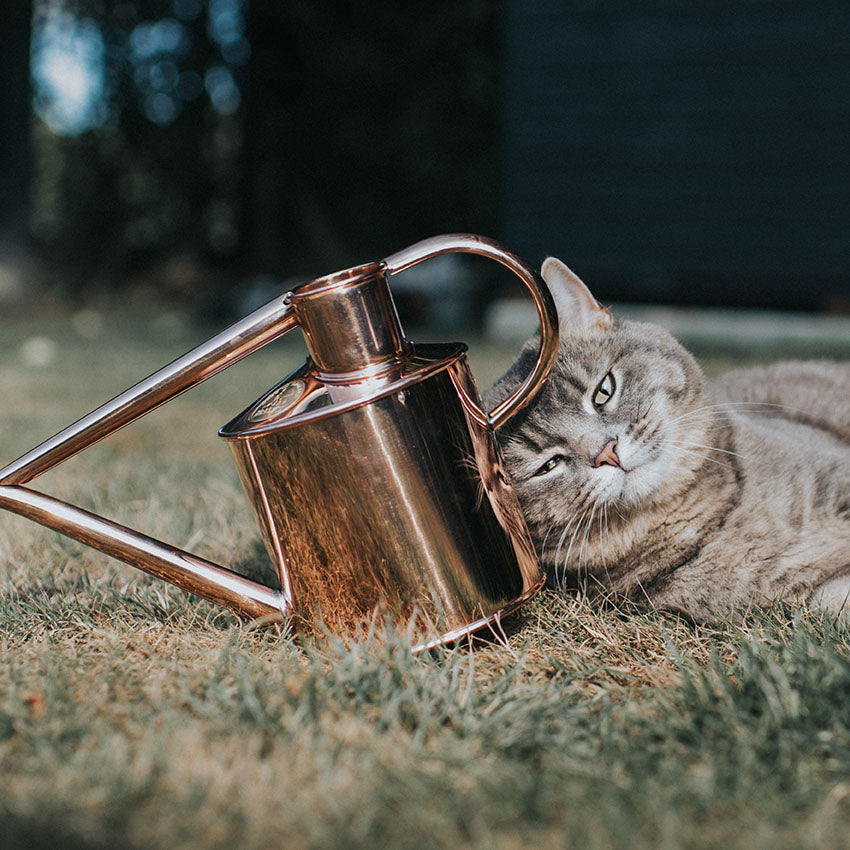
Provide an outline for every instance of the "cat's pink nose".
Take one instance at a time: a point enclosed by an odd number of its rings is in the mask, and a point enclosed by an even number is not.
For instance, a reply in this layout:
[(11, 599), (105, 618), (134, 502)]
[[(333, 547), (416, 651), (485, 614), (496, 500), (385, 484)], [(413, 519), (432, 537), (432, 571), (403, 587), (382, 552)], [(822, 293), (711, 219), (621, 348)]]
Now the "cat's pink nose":
[(597, 468), (603, 465), (610, 465), (616, 468), (620, 466), (619, 458), (616, 452), (617, 444), (617, 440), (613, 440), (608, 443), (605, 446), (595, 459), (593, 466)]

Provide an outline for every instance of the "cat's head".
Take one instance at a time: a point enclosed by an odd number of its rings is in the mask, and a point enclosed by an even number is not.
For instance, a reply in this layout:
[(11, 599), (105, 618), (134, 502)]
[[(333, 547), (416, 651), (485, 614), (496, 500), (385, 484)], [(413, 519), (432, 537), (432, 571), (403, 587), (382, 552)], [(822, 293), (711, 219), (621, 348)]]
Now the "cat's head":
[[(583, 282), (557, 259), (548, 258), (541, 272), (556, 302), (560, 324), (559, 353), (550, 377), (534, 401), (497, 432), (508, 469), (539, 548), (544, 535), (558, 538), (569, 523), (605, 513), (612, 522), (622, 522), (637, 513), (675, 498), (692, 480), (702, 461), (708, 418), (701, 410), (708, 404), (703, 376), (695, 361), (669, 333), (654, 325), (617, 319), (596, 301)], [(484, 396), (490, 407), (516, 389), (532, 367), (539, 342), (530, 339), (509, 371)]]

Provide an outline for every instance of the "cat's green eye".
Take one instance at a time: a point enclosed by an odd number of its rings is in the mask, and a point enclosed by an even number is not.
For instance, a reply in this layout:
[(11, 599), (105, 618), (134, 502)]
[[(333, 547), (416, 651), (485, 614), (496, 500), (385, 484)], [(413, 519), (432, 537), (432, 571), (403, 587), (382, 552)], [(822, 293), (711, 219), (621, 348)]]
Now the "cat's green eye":
[(553, 470), (565, 459), (564, 456), (559, 454), (552, 457), (543, 464), (535, 471), (534, 476), (541, 476)]
[(593, 402), (596, 407), (601, 407), (605, 405), (614, 394), (616, 387), (616, 383), (613, 375), (610, 371), (605, 376), (596, 389), (593, 398)]

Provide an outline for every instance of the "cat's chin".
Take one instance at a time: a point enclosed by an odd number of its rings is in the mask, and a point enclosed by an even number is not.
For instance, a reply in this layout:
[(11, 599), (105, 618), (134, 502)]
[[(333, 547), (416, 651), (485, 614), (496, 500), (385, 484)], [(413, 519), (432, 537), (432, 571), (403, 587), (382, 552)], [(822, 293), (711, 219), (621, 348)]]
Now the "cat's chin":
[(630, 511), (654, 503), (665, 500), (669, 495), (668, 491), (670, 482), (664, 463), (657, 459), (646, 461), (630, 468), (615, 467), (604, 467), (596, 470), (598, 481), (596, 488), (597, 499), (602, 503)]
[(623, 492), (621, 497), (625, 507), (634, 508), (657, 499), (667, 483), (663, 464), (656, 461), (650, 461), (630, 470), (624, 474)]

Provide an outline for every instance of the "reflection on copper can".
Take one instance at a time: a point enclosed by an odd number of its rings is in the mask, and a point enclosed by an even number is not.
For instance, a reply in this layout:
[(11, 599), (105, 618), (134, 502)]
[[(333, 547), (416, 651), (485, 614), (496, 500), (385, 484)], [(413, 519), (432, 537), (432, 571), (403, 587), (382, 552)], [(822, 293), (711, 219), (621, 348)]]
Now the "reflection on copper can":
[(402, 372), (370, 398), (350, 403), (333, 401), (324, 386), (310, 383), (306, 369), (270, 392), (271, 397), (297, 382), (303, 398), (282, 415), (256, 423), (256, 410), (267, 407), (267, 395), (221, 430), (232, 448), (242, 480), (258, 515), (267, 549), (276, 566), (298, 629), (309, 633), (323, 627), (339, 634), (355, 634), (380, 620), (414, 628), (415, 642), (423, 646), (471, 631), (523, 601), (539, 589), (543, 579), (514, 493), (503, 472), (499, 450), (487, 420), (470, 412), (481, 408), (476, 396), (466, 407), (458, 397), (475, 391), (462, 344), (419, 347)]

